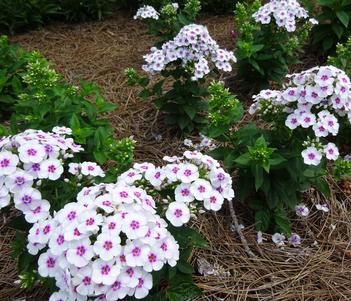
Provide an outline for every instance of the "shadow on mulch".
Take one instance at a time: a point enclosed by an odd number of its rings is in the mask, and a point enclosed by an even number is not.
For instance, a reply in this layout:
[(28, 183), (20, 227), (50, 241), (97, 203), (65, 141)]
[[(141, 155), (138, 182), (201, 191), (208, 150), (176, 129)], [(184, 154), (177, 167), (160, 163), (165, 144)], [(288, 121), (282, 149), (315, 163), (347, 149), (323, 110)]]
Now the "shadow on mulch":
[[(247, 255), (236, 233), (232, 231), (232, 221), (227, 213), (202, 215), (193, 225), (203, 233), (209, 243), (209, 250), (197, 250), (192, 257), (193, 264), (202, 270), (207, 270), (207, 275), (198, 275), (194, 278), (205, 294), (196, 300), (322, 300), (351, 300), (351, 249), (349, 245), (351, 238), (351, 200), (341, 193), (336, 184), (332, 183), (334, 190), (333, 195), (328, 201), (314, 191), (305, 194), (305, 203), (312, 208), (317, 202), (327, 203), (331, 210), (326, 214), (313, 210), (308, 218), (294, 221), (294, 228), (302, 237), (302, 246), (298, 248), (277, 248), (268, 240), (260, 245), (256, 244), (254, 227), (246, 227), (243, 232), (248, 241), (248, 245), (257, 257), (253, 258)], [(131, 136), (137, 141), (136, 160), (158, 163), (165, 154), (172, 155), (177, 154), (181, 151), (182, 138), (177, 134), (164, 127), (162, 118), (151, 102), (142, 102), (137, 97), (138, 89), (129, 87), (123, 75), (123, 70), (127, 67), (133, 67), (139, 70), (142, 63), (142, 57), (153, 44), (153, 39), (145, 35), (146, 27), (119, 12), (112, 18), (103, 22), (96, 22), (73, 25), (57, 24), (38, 31), (12, 37), (10, 41), (19, 43), (28, 50), (38, 50), (56, 65), (56, 69), (71, 83), (76, 84), (81, 80), (95, 81), (102, 88), (102, 94), (110, 101), (119, 105), (119, 109), (110, 115), (111, 121), (116, 130), (116, 138)], [(2, 226), (0, 230), (0, 301), (23, 299), (27, 301), (46, 301), (45, 294), (39, 287), (29, 297), (14, 283), (18, 278), (16, 271), (16, 264), (10, 256), (10, 245), (14, 237), (13, 232)], [(232, 49), (232, 40), (230, 35), (233, 20), (231, 16), (204, 18), (200, 23), (207, 25), (212, 36), (224, 47)], [(237, 204), (236, 208), (241, 223), (251, 226), (252, 220), (248, 213)], [(204, 261), (208, 269), (203, 269)]]

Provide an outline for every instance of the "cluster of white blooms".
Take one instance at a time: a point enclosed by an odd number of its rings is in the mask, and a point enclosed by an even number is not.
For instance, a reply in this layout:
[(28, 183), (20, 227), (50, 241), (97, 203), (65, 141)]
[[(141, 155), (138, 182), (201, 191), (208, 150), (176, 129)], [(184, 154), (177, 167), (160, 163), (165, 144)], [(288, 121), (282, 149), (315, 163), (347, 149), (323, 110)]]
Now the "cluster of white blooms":
[[(257, 12), (252, 15), (257, 23), (265, 24), (269, 24), (272, 19), (272, 15), (275, 20), (276, 25), (279, 27), (285, 27), (288, 32), (294, 32), (296, 29), (296, 20), (301, 18), (308, 19), (308, 12), (301, 6), (297, 0), (271, 0), (266, 4), (259, 8)], [(310, 23), (314, 23), (313, 18)]]
[(134, 17), (134, 19), (153, 19), (158, 20), (159, 18), (159, 14), (155, 9), (155, 8), (149, 5), (145, 5), (141, 7), (140, 7)]
[(86, 161), (82, 163), (69, 163), (69, 168), (68, 172), (78, 177), (86, 176), (95, 177), (103, 177), (106, 175), (105, 174), (101, 167), (95, 162), (90, 162)]
[(184, 67), (190, 67), (192, 74), (192, 79), (195, 80), (200, 79), (210, 72), (209, 59), (213, 62), (217, 69), (229, 72), (232, 70), (231, 61), (236, 62), (236, 58), (232, 52), (219, 48), (219, 45), (211, 37), (206, 27), (201, 25), (191, 24), (183, 27), (174, 39), (167, 42), (162, 45), (161, 50), (155, 47), (151, 48), (151, 52), (143, 57), (147, 63), (142, 67), (146, 72), (153, 73), (159, 72), (165, 69), (168, 64), (179, 60)]
[(214, 140), (200, 133), (200, 137), (201, 139), (200, 143), (195, 143), (190, 139), (185, 139), (183, 143), (187, 148), (192, 148), (196, 150), (202, 152), (200, 151), (212, 150), (216, 148), (217, 146)]
[(28, 236), (28, 251), (34, 255), (44, 248), (49, 247), (38, 258), (38, 272), (43, 277), (55, 277), (56, 285), (60, 290), (51, 296), (50, 301), (90, 300), (117, 300), (122, 299), (129, 295), (139, 299), (144, 298), (152, 287), (152, 271), (158, 271), (166, 264), (175, 266), (179, 258), (179, 247), (174, 238), (167, 229), (167, 224), (161, 217), (156, 214), (155, 200), (143, 190), (134, 186), (126, 185), (120, 181), (115, 184), (101, 184), (84, 188), (77, 196), (77, 202), (66, 204), (64, 208), (57, 212), (54, 217), (39, 221), (33, 225)]
[(137, 183), (141, 185), (148, 185), (158, 191), (174, 191), (174, 195), (175, 201), (164, 200), (168, 205), (165, 215), (172, 225), (179, 227), (188, 222), (193, 214), (203, 211), (203, 207), (208, 210), (218, 211), (222, 206), (225, 199), (230, 200), (234, 197), (234, 192), (232, 188), (232, 181), (231, 176), (222, 169), (217, 161), (208, 155), (204, 155), (198, 151), (185, 151), (182, 157), (166, 157), (163, 159), (169, 163), (161, 167), (156, 167), (150, 163), (134, 164), (133, 168), (120, 175), (119, 180), (129, 185), (133, 185)]
[[(276, 245), (280, 247), (285, 245), (285, 239), (286, 239), (284, 235), (279, 233), (276, 233), (272, 235), (272, 240)], [(300, 245), (301, 245), (301, 239), (299, 235), (295, 233), (291, 233), (293, 234), (288, 238), (288, 243), (293, 246), (296, 247)]]
[(254, 102), (251, 106), (249, 111), (252, 115), (257, 112), (264, 114), (266, 110), (270, 111), (275, 108), (280, 108), (288, 114), (285, 125), (293, 130), (299, 127), (311, 130), (315, 138), (313, 143), (308, 142), (304, 143), (307, 147), (302, 153), (305, 164), (312, 165), (319, 165), (323, 155), (329, 160), (336, 160), (339, 156), (339, 151), (337, 147), (334, 143), (321, 144), (320, 140), (331, 135), (336, 136), (339, 132), (339, 118), (347, 117), (351, 124), (351, 86), (349, 77), (341, 70), (332, 66), (324, 66), (322, 67), (315, 67), (297, 74), (288, 75), (289, 82), (283, 91), (278, 91), (264, 90), (252, 98)]
[(4, 137), (0, 138), (0, 208), (8, 206), (12, 198), (16, 208), (24, 213), (27, 222), (32, 223), (45, 218), (49, 215), (50, 203), (42, 198), (41, 192), (37, 189), (41, 184), (43, 180), (55, 181), (60, 178), (64, 171), (64, 160), (73, 157), (73, 154), (81, 151), (82, 147), (74, 143), (73, 138), (67, 138), (64, 136), (71, 133), (71, 129), (63, 127), (55, 127), (52, 132), (45, 132), (38, 130), (27, 130), (14, 136)]

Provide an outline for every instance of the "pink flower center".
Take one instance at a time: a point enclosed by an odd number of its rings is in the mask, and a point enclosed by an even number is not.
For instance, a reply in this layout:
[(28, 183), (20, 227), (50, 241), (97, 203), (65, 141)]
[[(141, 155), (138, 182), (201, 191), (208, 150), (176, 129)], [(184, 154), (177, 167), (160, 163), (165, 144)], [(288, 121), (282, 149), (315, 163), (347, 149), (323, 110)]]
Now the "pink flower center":
[(24, 184), (25, 182), (25, 181), (24, 177), (20, 176), (18, 176), (17, 178), (16, 176), (15, 183), (16, 185), (20, 186)]
[(83, 281), (82, 281), (85, 286), (87, 286), (91, 285), (91, 278), (87, 276), (83, 278)]
[(315, 155), (314, 153), (310, 153), (309, 152), (308, 157), (310, 160), (314, 160), (316, 156)]
[(140, 255), (141, 251), (142, 250), (138, 247), (135, 247), (132, 251), (132, 255), (135, 257)]
[(71, 211), (67, 216), (68, 220), (70, 220), (70, 221), (76, 218), (76, 211)]
[(138, 229), (139, 227), (140, 229), (140, 223), (137, 221), (133, 220), (130, 225), (130, 227), (134, 230)]
[(31, 196), (29, 195), (25, 195), (21, 198), (23, 199), (21, 199), (24, 204), (30, 204), (32, 201), (33, 200)]
[(56, 240), (56, 241), (58, 245), (62, 245), (64, 242), (64, 236), (60, 234)]
[(111, 230), (115, 229), (116, 227), (116, 223), (114, 222), (110, 222), (108, 226), (108, 229)]
[(121, 193), (120, 191), (120, 197), (125, 198), (129, 197), (128, 196), (128, 193), (126, 191), (122, 191)]
[(163, 251), (167, 251), (168, 249), (168, 247), (166, 243), (162, 243), (160, 247)]
[(159, 179), (161, 175), (161, 173), (159, 171), (155, 173), (154, 178)]
[(35, 162), (32, 166), (32, 170), (36, 172), (39, 171), (40, 171), (40, 164), (36, 163)]
[(174, 211), (174, 215), (178, 218), (182, 216), (183, 214), (181, 209), (177, 209)]
[(182, 196), (184, 196), (184, 197), (189, 195), (190, 193), (189, 189), (185, 188), (186, 189), (182, 189), (181, 192)]
[(200, 193), (204, 193), (206, 190), (207, 189), (203, 186), (201, 184), (198, 188), (198, 190)]
[(112, 250), (113, 245), (111, 241), (105, 241), (104, 246), (103, 244), (103, 248), (107, 250), (108, 252), (111, 248)]
[(134, 272), (133, 268), (128, 268), (126, 271), (126, 272), (129, 277), (132, 277), (134, 274)]
[(36, 150), (32, 148), (28, 149), (27, 152), (28, 156), (35, 156), (37, 154), (37, 150)]
[(86, 225), (89, 226), (93, 225), (95, 222), (94, 218), (91, 217), (86, 220)]
[(49, 165), (48, 168), (48, 172), (51, 173), (55, 173), (55, 172), (57, 168), (53, 165)]
[(4, 168), (8, 167), (10, 164), (10, 160), (6, 159), (3, 159), (0, 163), (1, 167)]
[(79, 256), (84, 256), (85, 252), (86, 254), (86, 250), (85, 246), (81, 245), (83, 246), (78, 246), (76, 250), (76, 254)]
[(150, 253), (152, 254), (149, 254), (148, 259), (150, 263), (152, 263), (156, 262), (157, 258), (157, 257), (154, 253)]
[(213, 204), (215, 204), (217, 202), (217, 198), (215, 196), (211, 196), (210, 198), (210, 202)]
[(105, 265), (101, 267), (101, 274), (104, 275), (108, 275), (110, 273), (111, 269), (109, 265)]
[(43, 230), (43, 232), (46, 236), (51, 230), (51, 226), (50, 225), (46, 225)]
[(46, 262), (48, 268), (54, 268), (55, 266), (55, 259), (51, 257), (49, 257)]
[(192, 171), (188, 169), (187, 168), (184, 172), (184, 174), (187, 178), (188, 177), (192, 175)]
[(143, 287), (144, 281), (142, 278), (137, 279), (139, 280), (139, 282), (137, 286), (137, 288), (139, 288)]
[(87, 169), (90, 171), (93, 171), (94, 170), (94, 166), (89, 165)]

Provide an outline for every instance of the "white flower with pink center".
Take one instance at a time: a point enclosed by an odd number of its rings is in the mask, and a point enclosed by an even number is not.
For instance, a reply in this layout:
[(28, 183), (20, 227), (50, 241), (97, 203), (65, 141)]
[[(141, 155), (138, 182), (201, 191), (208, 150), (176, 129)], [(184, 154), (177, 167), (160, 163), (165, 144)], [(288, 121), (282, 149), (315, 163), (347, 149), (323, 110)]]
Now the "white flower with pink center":
[(299, 122), (302, 128), (307, 128), (314, 125), (316, 122), (316, 116), (314, 114), (307, 112), (302, 114), (299, 117)]
[(183, 183), (190, 183), (194, 181), (199, 178), (199, 173), (198, 168), (196, 165), (188, 163), (189, 164), (180, 164), (179, 166), (180, 168), (177, 174), (178, 179)]
[(124, 267), (121, 271), (119, 278), (121, 282), (122, 286), (130, 288), (134, 288), (138, 285), (139, 281), (138, 280), (140, 276), (141, 278), (142, 273), (142, 269), (138, 267), (130, 267), (126, 266), (128, 267)]
[(190, 190), (190, 184), (187, 184), (183, 183), (179, 185), (178, 185), (175, 190), (175, 200), (178, 202), (190, 203), (191, 202), (194, 200), (194, 197)]
[(72, 134), (72, 130), (69, 128), (62, 126), (55, 126), (52, 130), (53, 133), (56, 133), (62, 135), (66, 135), (64, 134), (70, 135)]
[(299, 116), (298, 116), (295, 114), (290, 114), (289, 116), (288, 114), (287, 120), (286, 118), (285, 124), (288, 128), (292, 130), (297, 128), (300, 124), (299, 120)]
[(100, 228), (99, 226), (101, 225), (103, 221), (103, 216), (100, 214), (96, 214), (98, 213), (94, 210), (85, 210), (79, 214), (78, 219), (79, 224), (78, 227), (79, 232), (83, 234), (90, 233), (97, 233)]
[(162, 183), (165, 178), (165, 176), (164, 171), (160, 168), (156, 168), (154, 169), (150, 169), (146, 171), (145, 175), (145, 179), (149, 181), (152, 186), (157, 187), (161, 186)]
[(69, 167), (68, 172), (72, 174), (77, 176), (78, 175), (79, 175), (81, 168), (79, 163), (69, 163)]
[(167, 164), (164, 168), (164, 172), (165, 176), (167, 179), (168, 183), (172, 183), (178, 181), (177, 174), (179, 170), (180, 169), (179, 164)]
[(1, 151), (0, 154), (0, 176), (7, 175), (9, 175), (15, 172), (18, 164), (19, 163), (19, 159), (17, 155), (15, 155), (8, 151)]
[(117, 187), (111, 191), (112, 199), (114, 204), (119, 204), (126, 203), (128, 204), (133, 203), (134, 199), (134, 196), (132, 192), (128, 186), (117, 186)]
[(128, 237), (132, 239), (135, 239), (144, 237), (148, 231), (147, 221), (145, 217), (143, 215), (136, 213), (132, 213), (127, 215), (123, 224), (122, 227), (123, 232), (125, 232)]
[(125, 258), (126, 262), (127, 265), (132, 267), (143, 266), (144, 262), (144, 255), (149, 251), (149, 247), (146, 245), (137, 240), (132, 241), (127, 241), (124, 251)]
[(9, 175), (5, 178), (5, 183), (10, 192), (15, 193), (16, 193), (20, 191), (25, 188), (30, 187), (33, 185), (33, 178), (31, 175), (20, 169), (17, 169), (15, 172)]
[(149, 170), (151, 169), (155, 169), (155, 166), (154, 165), (150, 163), (145, 162), (143, 163), (135, 163), (133, 166), (133, 168), (137, 170), (142, 173), (144, 173)]
[(158, 253), (162, 254), (163, 258), (167, 260), (168, 264), (172, 267), (176, 265), (179, 258), (179, 246), (174, 237), (167, 237), (157, 243)]
[(149, 292), (152, 288), (153, 283), (151, 274), (146, 273), (142, 273), (144, 274), (138, 279), (138, 284), (135, 288), (135, 290), (134, 295), (136, 299), (141, 299), (147, 296)]
[(66, 241), (65, 236), (64, 229), (61, 227), (60, 227), (53, 231), (53, 232), (50, 238), (49, 243), (49, 249), (50, 247), (52, 253), (56, 256), (58, 256), (62, 254), (68, 249), (69, 245), (70, 244)]
[(24, 163), (38, 163), (42, 161), (46, 156), (46, 153), (44, 148), (43, 145), (39, 144), (29, 143), (25, 143), (27, 144), (22, 145), (18, 148), (19, 156), (20, 160)]
[(106, 298), (108, 301), (112, 301), (124, 299), (129, 293), (131, 289), (128, 287), (122, 285), (122, 281), (116, 280), (110, 287), (106, 293)]
[(97, 239), (94, 245), (94, 249), (95, 253), (99, 255), (100, 258), (106, 261), (108, 261), (119, 255), (121, 250), (121, 240), (119, 236), (112, 235), (109, 233), (101, 233), (101, 234), (97, 236)]
[(40, 169), (38, 173), (38, 177), (42, 179), (57, 180), (62, 174), (64, 170), (61, 161), (56, 159), (47, 159), (49, 160), (45, 160), (40, 163)]
[(97, 197), (95, 200), (96, 205), (107, 213), (111, 213), (114, 211), (113, 202), (113, 198), (111, 193), (107, 193)]
[(319, 121), (312, 126), (314, 127), (312, 127), (316, 137), (326, 137), (330, 134), (329, 133), (326, 127), (322, 122)]
[(40, 163), (24, 163), (23, 166), (24, 170), (29, 174), (35, 179), (37, 179), (39, 177), (40, 167)]
[(210, 180), (211, 184), (215, 187), (231, 185), (232, 184), (232, 180), (229, 174), (225, 172), (222, 168), (217, 168), (219, 169), (212, 169), (209, 175)]
[(15, 207), (19, 210), (20, 210), (24, 213), (28, 212), (34, 209), (39, 205), (40, 205), (41, 201), (42, 200), (40, 191), (36, 189), (29, 187), (25, 188), (14, 195), (14, 199)]
[(322, 157), (322, 156), (321, 152), (314, 147), (308, 147), (307, 149), (303, 150), (301, 154), (306, 165), (312, 165), (316, 166), (320, 164)]
[(85, 210), (85, 208), (75, 203), (67, 203), (57, 214), (56, 219), (62, 224), (69, 225), (67, 224), (73, 223), (73, 222), (78, 220), (78, 216), (82, 213), (81, 212)]
[(57, 257), (52, 254), (50, 250), (48, 250), (48, 251), (40, 255), (39, 259), (38, 260), (38, 273), (43, 277), (53, 277), (56, 275), (57, 269)]
[(166, 218), (170, 221), (173, 226), (178, 227), (182, 226), (182, 225), (187, 223), (190, 219), (190, 211), (187, 205), (183, 203), (179, 202), (172, 202), (168, 207), (166, 213)]
[(129, 170), (121, 174), (118, 178), (119, 181), (122, 181), (129, 185), (131, 185), (135, 183), (137, 181), (141, 180), (142, 176), (140, 173), (140, 171), (136, 169), (129, 169)]
[(224, 200), (223, 196), (217, 191), (215, 190), (213, 190), (210, 195), (209, 197), (204, 199), (204, 206), (207, 210), (211, 210), (216, 211), (220, 210), (223, 204)]
[(323, 68), (325, 69), (320, 69), (317, 73), (314, 79), (315, 82), (320, 86), (328, 86), (333, 84), (334, 80), (334, 76), (331, 70), (329, 69)]
[(105, 175), (102, 169), (97, 163), (93, 162), (85, 162), (81, 163), (81, 173), (86, 176), (100, 177), (104, 177)]
[(190, 190), (192, 194), (195, 198), (197, 200), (203, 200), (210, 197), (211, 194), (213, 190), (212, 185), (207, 180), (199, 179), (191, 183)]
[(88, 238), (84, 238), (84, 239), (69, 242), (69, 247), (66, 253), (66, 257), (68, 262), (73, 265), (79, 268), (86, 266), (94, 255), (93, 246), (92, 248), (91, 243)]
[(72, 281), (72, 283), (75, 287), (75, 289), (80, 295), (85, 296), (93, 295), (95, 291), (95, 284), (92, 279), (92, 268), (90, 265), (82, 268), (77, 271), (74, 275)]
[(30, 254), (34, 256), (38, 254), (40, 250), (43, 250), (41, 249), (45, 248), (45, 244), (35, 243), (28, 242), (27, 247), (26, 245), (29, 254)]
[(95, 283), (99, 284), (101, 283), (105, 285), (112, 285), (116, 280), (120, 273), (120, 267), (115, 264), (115, 260), (107, 261), (103, 261), (105, 260), (98, 259), (93, 262), (93, 269), (92, 278)]
[(50, 203), (46, 200), (41, 200), (39, 204), (35, 206), (33, 206), (31, 210), (26, 212), (25, 215), (25, 220), (29, 223), (34, 223), (41, 220), (44, 220), (49, 217), (50, 213), (49, 214), (50, 207)]
[(118, 215), (115, 215), (105, 218), (104, 223), (101, 230), (103, 232), (101, 233), (106, 233), (114, 236), (119, 235), (120, 231), (121, 233), (121, 228), (122, 222)]
[(338, 159), (339, 155), (339, 151), (337, 147), (334, 143), (328, 143), (328, 144), (324, 146), (324, 152), (328, 160), (332, 160), (334, 161)]
[(145, 255), (143, 269), (148, 272), (157, 271), (161, 270), (164, 264), (163, 258), (162, 256), (162, 252), (157, 252), (153, 250), (148, 251), (150, 252), (145, 253)]

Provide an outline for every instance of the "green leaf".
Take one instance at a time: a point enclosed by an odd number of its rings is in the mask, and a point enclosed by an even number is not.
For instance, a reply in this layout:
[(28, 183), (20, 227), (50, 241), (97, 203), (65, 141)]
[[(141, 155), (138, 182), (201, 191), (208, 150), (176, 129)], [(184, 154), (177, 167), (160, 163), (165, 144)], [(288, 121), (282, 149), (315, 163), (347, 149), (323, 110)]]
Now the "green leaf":
[(345, 27), (346, 28), (348, 27), (349, 21), (349, 16), (347, 12), (340, 10), (335, 12), (337, 13), (336, 14), (338, 18)]
[(256, 227), (257, 230), (263, 231), (267, 231), (270, 225), (271, 221), (271, 216), (268, 210), (260, 210), (255, 213), (255, 221), (257, 222)]
[(81, 126), (80, 121), (77, 115), (74, 112), (71, 117), (69, 122), (70, 128), (71, 128), (73, 132), (80, 129)]
[(334, 0), (317, 0), (317, 3), (322, 6), (327, 6), (332, 7), (333, 5)]
[(263, 185), (264, 177), (263, 170), (261, 166), (255, 165), (254, 168), (255, 184), (255, 188), (257, 192), (261, 187)]
[(334, 32), (337, 36), (340, 39), (342, 36), (344, 32), (344, 28), (341, 25), (337, 24), (332, 24), (332, 28)]
[(324, 50), (328, 50), (333, 46), (334, 42), (333, 38), (329, 36), (327, 37), (323, 40), (323, 48)]
[(176, 266), (178, 269), (180, 271), (185, 274), (192, 274), (194, 273), (194, 269), (191, 264), (185, 261), (180, 260), (180, 262), (179, 260)]
[(185, 112), (189, 117), (190, 119), (194, 119), (195, 116), (197, 112), (195, 108), (191, 106), (184, 106), (183, 108)]
[(166, 295), (169, 299), (171, 301), (187, 301), (202, 295), (201, 291), (194, 283), (190, 282), (182, 282), (175, 285), (173, 285), (166, 291)]
[(282, 163), (287, 161), (284, 157), (277, 153), (273, 153), (273, 154), (269, 160), (270, 165), (272, 166), (276, 166), (281, 164)]
[(247, 166), (249, 166), (251, 161), (250, 158), (250, 154), (247, 152), (243, 154), (234, 160), (234, 162), (240, 165)]

